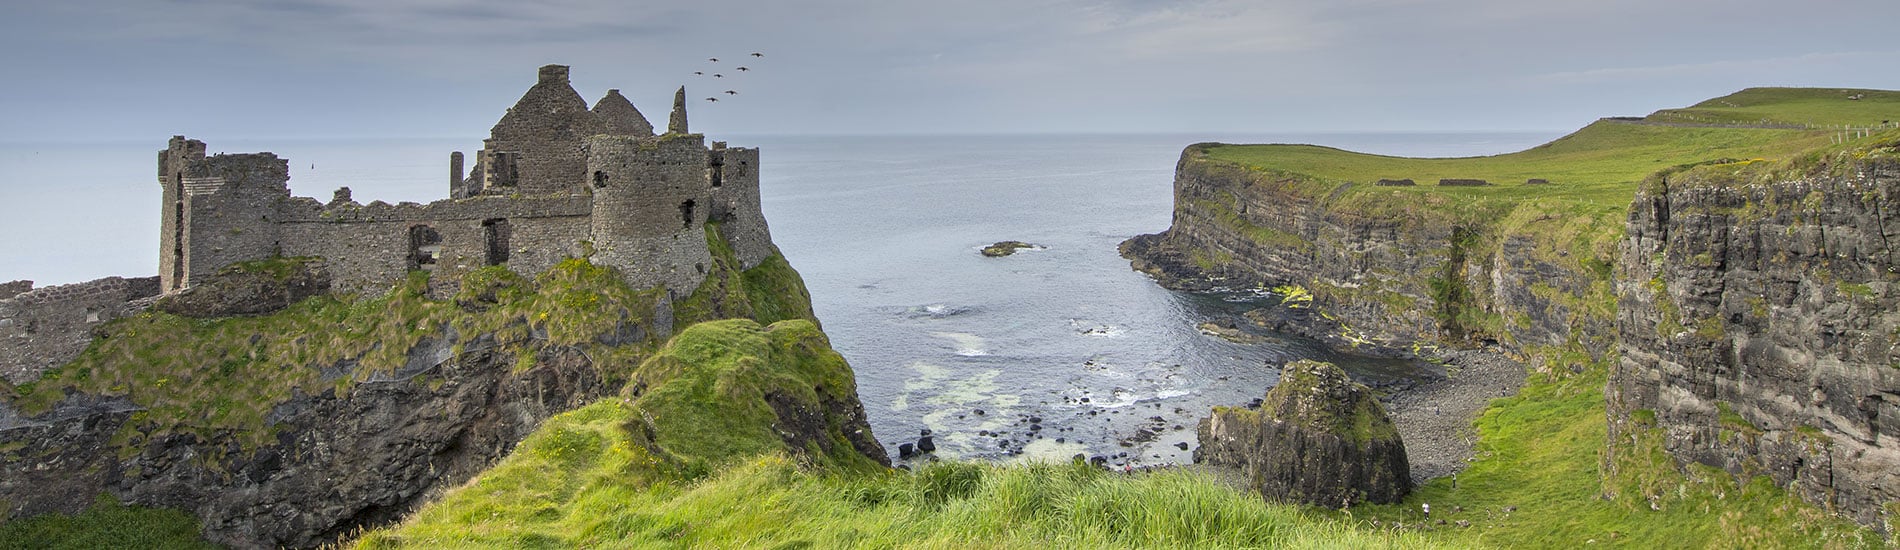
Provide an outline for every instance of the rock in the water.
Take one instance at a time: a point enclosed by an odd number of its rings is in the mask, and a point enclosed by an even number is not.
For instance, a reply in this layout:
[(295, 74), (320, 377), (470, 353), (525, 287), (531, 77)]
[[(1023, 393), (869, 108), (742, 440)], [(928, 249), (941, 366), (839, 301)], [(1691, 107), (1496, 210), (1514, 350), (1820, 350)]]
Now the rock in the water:
[(912, 443), (903, 443), (898, 446), (900, 460), (901, 459), (909, 459), (917, 454)]
[(933, 453), (936, 449), (933, 436), (926, 435), (921, 437), (916, 444), (917, 451), (921, 453)]
[(1241, 467), (1257, 490), (1270, 500), (1297, 502), (1334, 508), (1363, 502), (1388, 503), (1397, 502), (1413, 488), (1404, 446), (1389, 416), (1367, 387), (1352, 381), (1341, 369), (1329, 363), (1301, 360), (1286, 365), (1281, 382), (1268, 392), (1260, 411), (1220, 407), (1199, 424), (1196, 462)]
[(1012, 255), (1016, 250), (1026, 248), (1036, 248), (1036, 246), (1025, 242), (1012, 240), (1010, 241), (1001, 241), (993, 244), (982, 249), (982, 255), (989, 257), (997, 257)]

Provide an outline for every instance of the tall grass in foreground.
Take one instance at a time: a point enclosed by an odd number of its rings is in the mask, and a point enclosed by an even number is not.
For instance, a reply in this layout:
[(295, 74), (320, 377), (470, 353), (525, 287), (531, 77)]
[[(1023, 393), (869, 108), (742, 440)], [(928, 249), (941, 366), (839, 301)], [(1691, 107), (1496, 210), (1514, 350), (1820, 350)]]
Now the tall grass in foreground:
[[(622, 474), (641, 467), (626, 461), (641, 456), (620, 428), (624, 406), (604, 401), (553, 420), (495, 469), (419, 512), (402, 525), (362, 536), (358, 548), (569, 548), (707, 547), (712, 548), (1427, 548), (1441, 545), (1425, 535), (1368, 530), (1289, 506), (1271, 505), (1196, 471), (1173, 471), (1132, 475), (1113, 474), (1082, 464), (1014, 465), (939, 463), (910, 472), (835, 474), (803, 467), (780, 453), (740, 460), (704, 479), (684, 480)], [(589, 437), (543, 437), (543, 433), (588, 433)]]

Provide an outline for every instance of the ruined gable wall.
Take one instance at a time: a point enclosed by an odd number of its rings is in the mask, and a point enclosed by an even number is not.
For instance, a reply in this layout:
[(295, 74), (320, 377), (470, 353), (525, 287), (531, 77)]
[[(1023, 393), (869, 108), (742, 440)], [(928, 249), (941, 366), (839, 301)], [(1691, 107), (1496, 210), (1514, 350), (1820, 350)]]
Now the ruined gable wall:
[(673, 295), (682, 297), (691, 293), (702, 282), (711, 259), (705, 240), (704, 225), (712, 209), (706, 170), (708, 155), (702, 136), (694, 134), (672, 134), (645, 139), (621, 136), (596, 136), (588, 140), (590, 184), (595, 197), (591, 229), (596, 248), (595, 263), (617, 266), (635, 289), (664, 285)]
[(627, 98), (621, 95), (618, 89), (611, 89), (596, 104), (592, 111), (601, 124), (601, 132), (610, 135), (621, 135), (639, 137), (648, 137), (654, 135), (654, 129), (652, 125)]
[(0, 301), (0, 377), (12, 384), (22, 384), (38, 379), (45, 371), (73, 361), (93, 340), (92, 330), (105, 322), (141, 311), (150, 305), (149, 298), (159, 294), (159, 277), (131, 278), (109, 277), (92, 281), (30, 290)]
[[(583, 99), (569, 84), (567, 66), (549, 65), (540, 69), (538, 82), (524, 94), (493, 128), (487, 147), (488, 152), (518, 153), (516, 168), (517, 178), (515, 188), (509, 189), (502, 186), (487, 186), (485, 193), (543, 193), (581, 189), (586, 163), (581, 143), (587, 137), (601, 132), (600, 124)], [(482, 160), (492, 169), (492, 157)]]

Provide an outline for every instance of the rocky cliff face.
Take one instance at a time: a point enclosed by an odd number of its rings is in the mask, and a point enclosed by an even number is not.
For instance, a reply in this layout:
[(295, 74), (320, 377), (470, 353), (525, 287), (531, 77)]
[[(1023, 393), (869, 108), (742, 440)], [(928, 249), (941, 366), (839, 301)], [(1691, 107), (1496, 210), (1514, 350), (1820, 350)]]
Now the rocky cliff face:
[(1717, 167), (1659, 179), (1636, 197), (1618, 269), (1620, 360), (1612, 370), (1608, 391), (1611, 440), (1634, 440), (1656, 432), (1664, 449), (1680, 459), (1712, 465), (1740, 475), (1766, 475), (1811, 502), (1850, 514), (1864, 524), (1878, 523), (1885, 505), (1900, 498), (1900, 274), (1894, 245), (1900, 244), (1900, 161), (1845, 161), (1808, 170), (1804, 176), (1728, 181)]
[(1123, 243), (1122, 250), (1134, 266), (1174, 289), (1297, 285), (1309, 290), (1327, 323), (1292, 322), (1281, 327), (1347, 343), (1403, 349), (1420, 341), (1494, 340), (1519, 351), (1570, 349), (1587, 353), (1604, 351), (1611, 327), (1606, 262), (1547, 228), (1576, 222), (1532, 205), (1480, 204), (1475, 209), (1450, 207), (1436, 195), (1355, 197), (1363, 183), (1321, 181), (1304, 175), (1276, 173), (1209, 158), (1206, 152), (1219, 144), (1189, 145), (1176, 166), (1174, 223), (1163, 233), (1138, 236)]
[(1260, 410), (1217, 409), (1197, 427), (1200, 446), (1194, 453), (1197, 462), (1242, 468), (1251, 485), (1269, 500), (1295, 502), (1327, 507), (1343, 507), (1363, 502), (1390, 503), (1400, 501), (1412, 488), (1405, 447), (1390, 418), (1366, 386), (1353, 382), (1344, 371), (1329, 363), (1302, 360), (1287, 364), (1280, 383), (1268, 391)]
[[(182, 509), (199, 517), (208, 540), (241, 548), (312, 546), (395, 519), (485, 469), (549, 417), (621, 391), (678, 323), (747, 315), (767, 322), (811, 316), (802, 280), (776, 255), (754, 269), (739, 271), (734, 261), (715, 263), (717, 280), (752, 282), (705, 286), (686, 303), (716, 305), (676, 312), (655, 297), (664, 290), (633, 291), (611, 270), (574, 258), (532, 281), (499, 267), (473, 272), (453, 298), (431, 298), (427, 279), (416, 278), (380, 298), (320, 296), (268, 315), (220, 319), (190, 319), (159, 311), (134, 315), (96, 329), (97, 338), (78, 358), (17, 385), (0, 384), (0, 505), (9, 519), (54, 512), (76, 513), (103, 493), (129, 504)], [(829, 453), (838, 446), (881, 464), (883, 456), (863, 419), (852, 385), (800, 386), (755, 407), (784, 416), (779, 436)], [(324, 279), (301, 262), (283, 277), (237, 276), (223, 295), (214, 287), (167, 302), (181, 313), (217, 315), (282, 308), (305, 283)], [(807, 322), (806, 348), (822, 348), (823, 335)], [(817, 391), (817, 398), (786, 399)], [(844, 435), (809, 429), (814, 424)]]
[(170, 434), (136, 447), (124, 445), (124, 431), (150, 430), (138, 405), (121, 398), (75, 395), (48, 413), (26, 418), (0, 403), (0, 494), (14, 518), (52, 512), (77, 513), (98, 494), (109, 493), (127, 503), (187, 510), (198, 516), (209, 541), (244, 548), (312, 546), (357, 528), (389, 522), (426, 500), (430, 493), (462, 482), (500, 457), (544, 419), (613, 391), (577, 347), (541, 351), (536, 368), (516, 374), (514, 354), (494, 352), (492, 337), (479, 337), (462, 353), (450, 355), (447, 345), (433, 340), (409, 351), (418, 360), (396, 372), (358, 385), (344, 397), (324, 393), (297, 396), (272, 408), (274, 443), (247, 450), (231, 435), (206, 438), (187, 433)]

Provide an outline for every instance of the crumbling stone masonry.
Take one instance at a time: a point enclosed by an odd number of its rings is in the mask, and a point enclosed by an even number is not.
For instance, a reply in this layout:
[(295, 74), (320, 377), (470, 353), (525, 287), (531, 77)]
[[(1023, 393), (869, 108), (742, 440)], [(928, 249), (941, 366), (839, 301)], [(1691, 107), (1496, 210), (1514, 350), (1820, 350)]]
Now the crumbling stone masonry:
[(0, 290), (17, 293), (0, 299), (0, 377), (13, 384), (31, 382), (47, 370), (74, 360), (92, 340), (92, 329), (108, 321), (144, 309), (158, 293), (158, 277), (134, 278), (107, 277), (89, 282), (32, 289), (31, 281), (16, 281), (0, 286)]
[(178, 291), (234, 262), (281, 256), (318, 256), (325, 259), (337, 290), (379, 292), (414, 270), (428, 271), (446, 285), (473, 268), (505, 264), (522, 274), (545, 270), (564, 258), (591, 255), (594, 262), (619, 268), (636, 288), (663, 286), (677, 295), (696, 289), (710, 260), (702, 227), (709, 221), (722, 222), (742, 262), (749, 268), (771, 254), (769, 234), (759, 208), (757, 150), (710, 143), (687, 130), (683, 95), (676, 95), (668, 134), (654, 135), (652, 124), (615, 89), (590, 108), (568, 82), (568, 66), (550, 65), (539, 68), (538, 80), (493, 128), (466, 175), (460, 173), (461, 153), (451, 154), (450, 198), (426, 204), (357, 203), (343, 189), (328, 203), (287, 194), (287, 162), (269, 153), (206, 156), (204, 143), (175, 136), (159, 159), (159, 180), (165, 186), (160, 268), (163, 291)]

